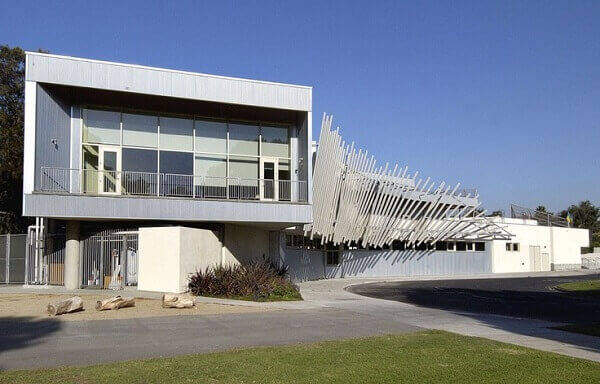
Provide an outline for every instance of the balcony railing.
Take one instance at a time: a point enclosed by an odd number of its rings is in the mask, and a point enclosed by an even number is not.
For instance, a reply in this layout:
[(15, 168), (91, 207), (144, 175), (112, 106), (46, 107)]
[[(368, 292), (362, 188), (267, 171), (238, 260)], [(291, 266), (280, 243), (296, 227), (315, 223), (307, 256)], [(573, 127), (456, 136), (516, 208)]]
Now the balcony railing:
[(253, 200), (295, 202), (306, 203), (308, 199), (308, 187), (306, 181), (300, 181), (244, 178), (201, 176), (159, 173), (120, 171), (106, 171), (87, 169), (76, 169), (49, 167), (42, 167), (40, 177), (38, 190), (42, 192), (57, 193), (70, 193), (96, 195), (122, 195), (137, 196), (182, 197), (200, 199)]

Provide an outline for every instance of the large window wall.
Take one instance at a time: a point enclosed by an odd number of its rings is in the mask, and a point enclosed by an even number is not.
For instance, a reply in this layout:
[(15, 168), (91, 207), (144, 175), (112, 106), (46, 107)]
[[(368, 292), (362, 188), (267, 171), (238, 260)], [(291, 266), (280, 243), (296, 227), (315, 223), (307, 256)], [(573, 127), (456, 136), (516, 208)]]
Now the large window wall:
[[(172, 182), (179, 188), (185, 183), (190, 189), (202, 184), (214, 187), (214, 194), (223, 194), (222, 188), (227, 188), (234, 182), (245, 193), (253, 193), (253, 188), (260, 189), (259, 180), (267, 174), (259, 168), (265, 161), (269, 164), (276, 163), (277, 174), (267, 176), (273, 180), (288, 181), (291, 176), (291, 150), (290, 141), (292, 126), (256, 122), (243, 122), (195, 117), (171, 116), (87, 108), (83, 110), (82, 155), (85, 188), (89, 190), (97, 187), (95, 172), (106, 172), (102, 167), (101, 148), (119, 151), (120, 160), (121, 183), (130, 182), (129, 178), (142, 179), (154, 191), (158, 183)], [(169, 180), (158, 180), (158, 174), (168, 174)]]

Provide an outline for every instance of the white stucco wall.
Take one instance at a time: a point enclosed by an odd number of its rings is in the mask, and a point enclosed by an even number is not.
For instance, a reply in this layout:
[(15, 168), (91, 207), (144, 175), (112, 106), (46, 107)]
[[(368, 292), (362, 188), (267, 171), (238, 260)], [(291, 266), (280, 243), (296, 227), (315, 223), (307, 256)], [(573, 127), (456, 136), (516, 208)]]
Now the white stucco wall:
[(551, 227), (552, 231), (554, 248), (554, 253), (552, 263), (559, 268), (558, 266), (573, 266), (581, 263), (581, 247), (589, 247), (589, 232), (587, 229), (571, 228), (567, 228)]
[(185, 292), (187, 288), (187, 280), (190, 273), (219, 263), (221, 258), (221, 244), (216, 234), (209, 230), (180, 227), (155, 227), (151, 228), (139, 228), (139, 244), (138, 289), (143, 290), (161, 292), (172, 292), (176, 293)]
[(224, 232), (223, 264), (236, 263), (247, 264), (251, 262), (260, 261), (266, 261), (270, 260), (269, 231), (261, 228), (240, 225), (226, 224)]
[[(552, 270), (555, 265), (557, 269), (574, 268), (581, 264), (581, 247), (587, 246), (588, 240), (588, 231), (583, 229), (552, 227), (537, 225), (537, 221), (516, 219), (498, 219), (498, 223), (515, 236), (509, 241), (497, 240), (491, 241), (494, 273), (521, 272), (529, 272), (534, 270), (534, 266), (530, 262), (530, 246), (540, 246), (540, 254), (547, 253), (549, 262), (542, 270)], [(506, 251), (506, 243), (519, 243), (519, 251)]]

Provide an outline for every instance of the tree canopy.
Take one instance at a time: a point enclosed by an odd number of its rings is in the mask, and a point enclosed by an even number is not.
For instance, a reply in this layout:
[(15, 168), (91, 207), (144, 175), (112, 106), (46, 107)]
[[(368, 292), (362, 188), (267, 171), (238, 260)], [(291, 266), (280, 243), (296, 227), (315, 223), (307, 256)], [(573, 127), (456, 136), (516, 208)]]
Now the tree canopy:
[(569, 213), (573, 219), (573, 226), (577, 228), (585, 228), (590, 230), (590, 245), (593, 247), (600, 247), (600, 208), (593, 205), (589, 200), (585, 200), (576, 205), (572, 205), (566, 210), (561, 211), (559, 215), (566, 218)]
[(22, 205), (23, 140), (25, 52), (19, 47), (0, 46), (0, 233), (24, 231), (31, 219), (21, 217)]

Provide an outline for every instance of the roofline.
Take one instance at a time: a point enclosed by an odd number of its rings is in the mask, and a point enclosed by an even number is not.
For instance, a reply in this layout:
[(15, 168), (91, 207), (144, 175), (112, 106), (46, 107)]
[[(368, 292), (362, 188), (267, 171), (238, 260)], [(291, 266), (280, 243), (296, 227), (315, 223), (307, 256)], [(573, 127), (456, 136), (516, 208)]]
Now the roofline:
[(264, 84), (274, 85), (312, 90), (312, 86), (308, 86), (293, 84), (267, 81), (244, 78), (209, 74), (204, 73), (178, 70), (133, 64), (83, 58), (71, 56), (36, 52), (30, 51), (25, 51), (26, 55), (44, 56), (86, 62), (109, 65), (113, 65), (125, 67), (150, 70), (173, 73), (192, 75), (197, 75), (219, 79), (233, 80)]

